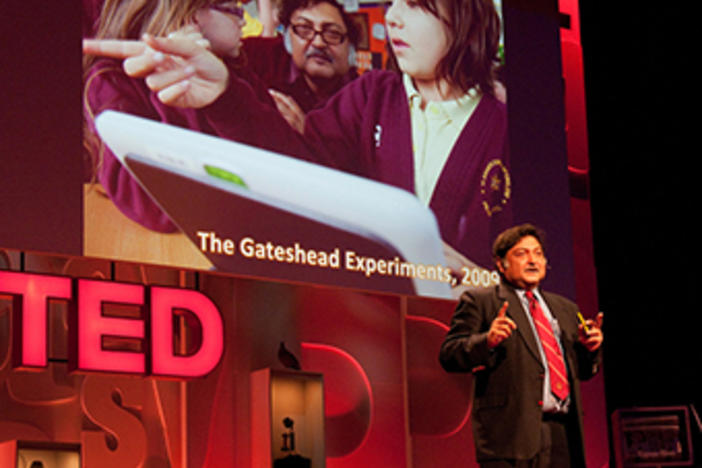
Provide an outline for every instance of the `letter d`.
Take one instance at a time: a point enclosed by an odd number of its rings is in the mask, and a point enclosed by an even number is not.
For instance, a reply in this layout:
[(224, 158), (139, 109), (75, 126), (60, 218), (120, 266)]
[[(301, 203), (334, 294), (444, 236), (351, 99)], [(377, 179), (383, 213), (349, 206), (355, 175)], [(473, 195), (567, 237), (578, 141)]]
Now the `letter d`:
[[(209, 298), (198, 291), (161, 287), (152, 287), (150, 291), (152, 356), (151, 362), (153, 375), (183, 377), (199, 377), (208, 374), (218, 363), (223, 353), (224, 338), (222, 318), (217, 308)], [(174, 354), (174, 327), (173, 323), (174, 310), (186, 310), (192, 313), (200, 323), (201, 333), (200, 347), (194, 353), (184, 356)]]

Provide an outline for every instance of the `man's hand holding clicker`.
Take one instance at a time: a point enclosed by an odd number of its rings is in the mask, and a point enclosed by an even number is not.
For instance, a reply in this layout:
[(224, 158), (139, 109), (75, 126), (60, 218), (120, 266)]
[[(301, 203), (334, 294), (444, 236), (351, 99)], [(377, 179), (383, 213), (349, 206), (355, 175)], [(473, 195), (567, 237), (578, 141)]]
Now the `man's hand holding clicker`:
[(586, 320), (584, 324), (579, 325), (579, 340), (589, 351), (593, 352), (600, 348), (603, 341), (602, 325), (603, 321), (603, 313), (599, 312), (594, 320), (590, 319)]

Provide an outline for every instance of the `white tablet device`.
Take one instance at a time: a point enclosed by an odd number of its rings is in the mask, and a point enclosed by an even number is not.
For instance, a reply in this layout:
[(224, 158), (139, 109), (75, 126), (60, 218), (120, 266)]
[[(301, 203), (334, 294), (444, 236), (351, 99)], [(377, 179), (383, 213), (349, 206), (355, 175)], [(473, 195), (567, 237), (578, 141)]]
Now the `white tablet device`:
[[(379, 255), (414, 266), (436, 266), (446, 264), (436, 218), (412, 193), (386, 184), (243, 144), (115, 111), (105, 111), (96, 118), (96, 126), (100, 137), (154, 200), (194, 242), (198, 243), (198, 232), (215, 232), (218, 237), (238, 240), (244, 236), (278, 245), (295, 240), (301, 245), (313, 245), (318, 240), (328, 248), (338, 247), (343, 253), (351, 249), (362, 258), (365, 252), (360, 250), (374, 244), (379, 247), (367, 257), (377, 259)], [(266, 269), (252, 268), (250, 261), (242, 271), (243, 260), (235, 255), (230, 259), (219, 254), (209, 257), (216, 267), (229, 272), (278, 277), (272, 270), (277, 267), (268, 262)], [(410, 278), (415, 294), (450, 298), (450, 286), (444, 281), (423, 278), (416, 274)], [(366, 284), (365, 289), (377, 289), (370, 281), (393, 279), (394, 274), (367, 276), (358, 271), (353, 273), (362, 280), (355, 286)], [(327, 284), (336, 284), (333, 273), (324, 270), (323, 275), (331, 277)], [(275, 239), (275, 232), (282, 232), (280, 240)]]

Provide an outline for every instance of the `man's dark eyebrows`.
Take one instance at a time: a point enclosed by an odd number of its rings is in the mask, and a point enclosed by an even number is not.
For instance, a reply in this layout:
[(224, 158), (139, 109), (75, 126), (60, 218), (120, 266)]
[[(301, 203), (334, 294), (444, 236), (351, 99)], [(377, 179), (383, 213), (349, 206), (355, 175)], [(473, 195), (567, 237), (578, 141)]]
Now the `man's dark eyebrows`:
[(344, 33), (344, 26), (334, 22), (325, 22), (321, 24), (322, 29), (331, 29), (329, 28), (337, 29), (339, 33)]
[[(328, 29), (332, 26), (340, 31), (339, 32), (343, 34), (345, 29), (344, 25), (337, 23), (333, 21), (326, 21), (321, 24), (321, 29)], [(300, 24), (297, 22), (302, 21), (307, 25), (316, 26), (313, 20), (306, 17), (302, 14), (299, 14), (295, 20), (291, 20), (291, 24)]]
[(303, 16), (298, 16), (297, 18), (293, 19), (291, 19), (291, 24), (300, 24), (300, 22), (305, 23), (305, 25), (307, 25), (314, 26), (314, 22), (307, 18)]

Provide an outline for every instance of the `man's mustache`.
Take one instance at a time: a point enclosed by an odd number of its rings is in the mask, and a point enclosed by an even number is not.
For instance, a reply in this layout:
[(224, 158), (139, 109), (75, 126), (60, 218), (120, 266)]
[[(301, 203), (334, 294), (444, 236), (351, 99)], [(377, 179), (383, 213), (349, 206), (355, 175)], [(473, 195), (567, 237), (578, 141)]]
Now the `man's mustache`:
[(305, 53), (304, 57), (306, 59), (314, 57), (316, 58), (320, 58), (329, 62), (333, 62), (334, 60), (333, 56), (328, 52), (324, 49), (319, 48), (311, 45)]

